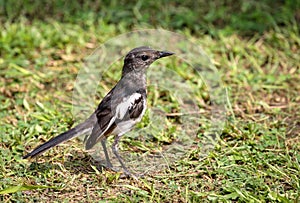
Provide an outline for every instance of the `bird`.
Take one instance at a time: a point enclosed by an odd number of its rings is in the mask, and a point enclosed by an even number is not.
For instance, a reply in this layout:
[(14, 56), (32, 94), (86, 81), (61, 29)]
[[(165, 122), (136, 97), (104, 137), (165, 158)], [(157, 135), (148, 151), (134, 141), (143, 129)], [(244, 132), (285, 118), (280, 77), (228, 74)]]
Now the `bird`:
[(113, 170), (113, 166), (109, 157), (106, 145), (106, 140), (111, 135), (115, 137), (112, 146), (112, 152), (118, 160), (123, 170), (126, 175), (131, 175), (124, 163), (118, 152), (118, 144), (121, 137), (126, 133), (133, 129), (136, 124), (141, 121), (147, 107), (147, 90), (146, 71), (151, 64), (158, 59), (172, 55), (175, 53), (168, 51), (161, 51), (153, 49), (147, 46), (142, 46), (133, 49), (127, 53), (124, 59), (124, 64), (122, 70), (122, 74), (120, 79), (117, 83), (106, 95), (92, 114), (83, 122), (40, 145), (22, 158), (26, 159), (35, 157), (40, 154), (61, 143), (80, 135), (86, 135), (84, 141), (86, 150), (90, 149), (99, 142), (101, 142), (106, 160), (106, 167)]

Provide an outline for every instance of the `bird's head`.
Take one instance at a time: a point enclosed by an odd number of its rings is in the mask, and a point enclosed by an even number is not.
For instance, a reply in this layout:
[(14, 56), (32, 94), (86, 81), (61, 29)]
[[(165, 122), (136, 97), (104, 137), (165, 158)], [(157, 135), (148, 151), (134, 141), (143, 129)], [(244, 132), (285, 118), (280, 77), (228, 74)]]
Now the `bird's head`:
[[(131, 70), (139, 71), (143, 71), (149, 67), (153, 62), (160, 58), (162, 58), (168, 56), (175, 54), (174, 53), (167, 51), (162, 51), (154, 50), (149, 47), (145, 46), (141, 46), (143, 47), (138, 47), (131, 50), (126, 56), (124, 60), (124, 67), (123, 71), (127, 72)], [(128, 69), (129, 70), (124, 70), (124, 69)]]

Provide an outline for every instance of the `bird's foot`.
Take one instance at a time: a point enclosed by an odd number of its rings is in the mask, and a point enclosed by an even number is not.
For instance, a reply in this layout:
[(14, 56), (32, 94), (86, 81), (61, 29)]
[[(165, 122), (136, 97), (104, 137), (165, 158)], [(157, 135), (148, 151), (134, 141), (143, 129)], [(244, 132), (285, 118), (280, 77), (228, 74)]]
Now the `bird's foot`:
[(123, 178), (133, 178), (134, 180), (138, 180), (139, 176), (135, 174), (133, 174), (128, 171), (125, 171), (124, 169), (124, 173), (122, 173), (120, 177)]

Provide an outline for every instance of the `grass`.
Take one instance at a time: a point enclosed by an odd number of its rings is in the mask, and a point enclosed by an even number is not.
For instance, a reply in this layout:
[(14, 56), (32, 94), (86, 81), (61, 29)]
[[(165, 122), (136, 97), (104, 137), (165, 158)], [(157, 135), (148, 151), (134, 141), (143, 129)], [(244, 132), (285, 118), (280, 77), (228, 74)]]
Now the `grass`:
[[(299, 28), (298, 1), (286, 1), (277, 5), (281, 12), (271, 8), (269, 1), (245, 3), (241, 1), (235, 6), (232, 2), (214, 1), (207, 6), (194, 12), (188, 8), (189, 2), (185, 4), (163, 1), (162, 6), (169, 8), (155, 15), (148, 10), (151, 6), (143, 1), (133, 5), (124, 3), (125, 11), (116, 13), (121, 7), (114, 1), (100, 5), (97, 0), (93, 8), (88, 0), (81, 8), (79, 3), (62, 5), (62, 1), (51, 1), (48, 5), (53, 13), (41, 13), (41, 6), (38, 2), (19, 4), (15, 7), (18, 12), (12, 12), (13, 6), (8, 3), (1, 2), (2, 10), (0, 38), (0, 98), (1, 102), (0, 121), (0, 198), (1, 202), (31, 202), (35, 201), (78, 202), (108, 201), (119, 202), (298, 202), (300, 191), (299, 175), (300, 171), (300, 122), (300, 84), (299, 50), (300, 46)], [(190, 151), (186, 157), (171, 164), (169, 168), (137, 180), (120, 178), (120, 174), (105, 170), (100, 171), (90, 155), (83, 150), (81, 142), (75, 139), (54, 148), (37, 159), (29, 162), (21, 159), (23, 155), (41, 143), (73, 126), (75, 121), (72, 112), (72, 98), (73, 84), (85, 58), (99, 45), (112, 37), (135, 28), (151, 27), (149, 18), (152, 25), (178, 31), (200, 44), (213, 60), (221, 75), (223, 82), (227, 89), (231, 104), (228, 108), (226, 124), (217, 144), (207, 157), (199, 162), (200, 148)], [(149, 90), (149, 105), (160, 106), (166, 105), (168, 109), (176, 108), (171, 96), (167, 97), (166, 93), (152, 87)], [(115, 84), (120, 70), (120, 63), (102, 78), (95, 103)], [(205, 116), (209, 102), (204, 92), (198, 93), (200, 84), (194, 83), (196, 98), (203, 106), (203, 121), (197, 136), (201, 137), (206, 129)], [(179, 70), (187, 65), (175, 59), (163, 63)], [(165, 136), (171, 139), (175, 132), (171, 130), (163, 134), (154, 134), (159, 142)], [(193, 81), (200, 81), (197, 75), (186, 73), (185, 77)], [(124, 137), (123, 147), (130, 145), (130, 139)], [(229, 11), (237, 11), (229, 17), (222, 17)], [(145, 119), (138, 127), (146, 126), (149, 121)], [(140, 150), (141, 144), (136, 142), (134, 146)], [(161, 8), (157, 3), (153, 3), (154, 8)], [(144, 143), (148, 147), (154, 143)], [(146, 10), (151, 13), (142, 15)], [(199, 18), (203, 23), (196, 23)]]

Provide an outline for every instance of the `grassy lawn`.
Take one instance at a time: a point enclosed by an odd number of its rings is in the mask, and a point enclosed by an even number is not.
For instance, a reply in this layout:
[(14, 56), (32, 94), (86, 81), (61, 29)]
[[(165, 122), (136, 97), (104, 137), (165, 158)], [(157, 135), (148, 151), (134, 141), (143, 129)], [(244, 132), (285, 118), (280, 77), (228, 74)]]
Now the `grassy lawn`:
[[(192, 1), (178, 1), (146, 2), (113, 1), (104, 3), (97, 1), (34, 1), (0, 1), (0, 135), (0, 202), (50, 202), (92, 202), (101, 200), (115, 202), (300, 202), (300, 56), (300, 36), (299, 32), (300, 16), (300, 4), (298, 0), (276, 1), (265, 0), (260, 2), (248, 1), (200, 1), (198, 5)], [(22, 159), (23, 155), (45, 141), (75, 125), (77, 121), (72, 114), (72, 95), (77, 74), (82, 67), (85, 58), (104, 42), (120, 34), (143, 28), (162, 28), (180, 33), (200, 45), (213, 61), (221, 76), (222, 81), (228, 92), (227, 115), (224, 128), (217, 143), (207, 156), (199, 161), (201, 147), (192, 150), (184, 158), (173, 163), (168, 168), (148, 175), (138, 180), (120, 177), (120, 173), (97, 169), (97, 164), (83, 148), (80, 139), (73, 139), (54, 148), (35, 159), (28, 161)], [(121, 70), (121, 63), (117, 63), (112, 72), (105, 73), (95, 99), (95, 106), (117, 81)], [(165, 92), (150, 88), (149, 93), (149, 105), (172, 105), (172, 98), (164, 98)], [(195, 100), (200, 101), (205, 115), (210, 104), (206, 94), (199, 93), (199, 84), (195, 82)], [(163, 63), (178, 71), (186, 65), (175, 58)], [(181, 76), (192, 81), (200, 81), (199, 76), (180, 71)], [(198, 138), (203, 137), (206, 127), (202, 122), (198, 131)], [(177, 132), (169, 131), (162, 134), (168, 138)], [(130, 143), (124, 136), (123, 148)], [(148, 122), (145, 118), (139, 128)]]

